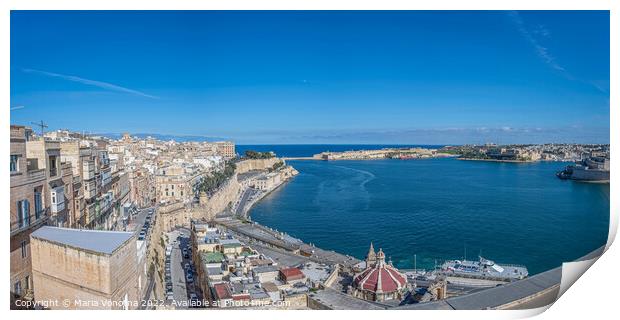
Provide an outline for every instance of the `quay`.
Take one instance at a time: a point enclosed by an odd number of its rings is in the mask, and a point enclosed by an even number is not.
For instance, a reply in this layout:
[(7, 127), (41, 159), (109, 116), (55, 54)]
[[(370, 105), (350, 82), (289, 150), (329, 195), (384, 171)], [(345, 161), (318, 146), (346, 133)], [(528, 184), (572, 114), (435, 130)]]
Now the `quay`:
[(249, 222), (231, 218), (220, 218), (213, 221), (216, 224), (224, 227), (231, 232), (250, 242), (254, 246), (259, 246), (285, 253), (290, 257), (291, 254), (297, 257), (310, 261), (332, 265), (339, 264), (345, 267), (350, 268), (361, 262), (357, 258), (332, 251), (321, 249), (305, 243), (300, 240), (287, 235), (254, 222)]

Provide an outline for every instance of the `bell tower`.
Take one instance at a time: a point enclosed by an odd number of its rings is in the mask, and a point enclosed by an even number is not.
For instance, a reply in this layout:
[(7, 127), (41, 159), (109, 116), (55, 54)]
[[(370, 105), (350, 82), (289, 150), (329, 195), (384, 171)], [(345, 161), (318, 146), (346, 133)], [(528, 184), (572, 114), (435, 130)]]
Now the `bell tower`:
[(372, 242), (371, 242), (368, 253), (366, 257), (366, 266), (369, 267), (373, 267), (376, 263), (376, 256)]

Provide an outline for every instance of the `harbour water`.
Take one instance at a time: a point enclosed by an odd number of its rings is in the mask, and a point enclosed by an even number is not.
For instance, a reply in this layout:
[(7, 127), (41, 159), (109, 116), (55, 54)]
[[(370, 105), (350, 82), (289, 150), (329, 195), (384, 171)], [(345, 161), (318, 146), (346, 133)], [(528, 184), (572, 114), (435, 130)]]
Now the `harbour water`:
[[(558, 162), (505, 163), (443, 159), (417, 160), (325, 161), (288, 161), (300, 172), (298, 176), (257, 203), (250, 213), (253, 220), (284, 232), (320, 247), (363, 258), (371, 240), (377, 249), (381, 246), (398, 268), (413, 268), (413, 254), (417, 254), (417, 268), (430, 268), (446, 259), (476, 258), (480, 254), (499, 263), (523, 264), (528, 268), (531, 275), (559, 266), (562, 262), (576, 259), (606, 243), (609, 224), (609, 185), (581, 183), (556, 179), (555, 172), (567, 164)], [(279, 156), (308, 156), (315, 150), (298, 151), (304, 148), (298, 146), (295, 155), (280, 149)], [(274, 150), (277, 146), (260, 146), (266, 149), (251, 148), (259, 151)]]

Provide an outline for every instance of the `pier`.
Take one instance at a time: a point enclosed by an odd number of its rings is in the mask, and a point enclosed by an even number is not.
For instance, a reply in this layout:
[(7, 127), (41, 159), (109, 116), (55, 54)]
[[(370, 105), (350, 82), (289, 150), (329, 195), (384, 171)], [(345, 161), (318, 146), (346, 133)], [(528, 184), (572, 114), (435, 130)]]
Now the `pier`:
[(286, 161), (289, 160), (325, 160), (317, 157), (282, 157), (282, 159)]

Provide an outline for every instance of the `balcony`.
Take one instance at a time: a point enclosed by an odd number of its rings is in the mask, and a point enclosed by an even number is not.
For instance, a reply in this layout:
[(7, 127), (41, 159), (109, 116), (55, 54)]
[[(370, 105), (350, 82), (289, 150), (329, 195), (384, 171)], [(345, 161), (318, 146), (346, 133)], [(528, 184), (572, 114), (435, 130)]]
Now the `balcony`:
[(49, 218), (49, 209), (43, 209), (37, 213), (30, 215), (27, 221), (21, 223), (18, 221), (11, 222), (11, 228), (10, 235), (13, 236), (27, 230), (31, 229), (31, 228), (35, 229), (42, 225), (46, 223)]
[(83, 168), (83, 179), (85, 180), (89, 180), (94, 178), (95, 176), (95, 165), (94, 161), (85, 161), (84, 160), (82, 170)]
[(45, 169), (39, 169), (37, 170), (28, 171), (28, 175), (27, 173), (28, 178), (28, 182), (29, 184), (44, 180), (46, 179)]
[(63, 211), (65, 208), (65, 204), (64, 187), (60, 186), (55, 188), (51, 189), (51, 212), (53, 213), (57, 213)]

